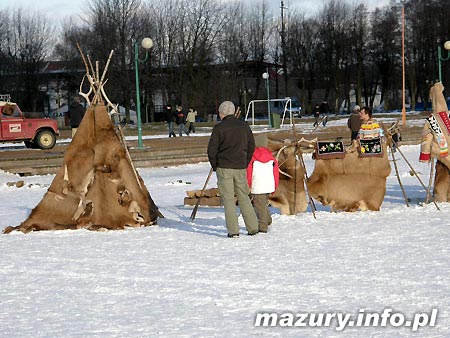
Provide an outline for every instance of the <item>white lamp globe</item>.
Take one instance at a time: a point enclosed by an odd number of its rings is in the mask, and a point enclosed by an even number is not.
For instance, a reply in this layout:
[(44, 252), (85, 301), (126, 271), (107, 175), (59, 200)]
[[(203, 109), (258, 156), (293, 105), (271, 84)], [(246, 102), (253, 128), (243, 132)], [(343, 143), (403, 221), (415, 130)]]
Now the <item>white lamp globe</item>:
[(450, 50), (450, 41), (446, 41), (444, 44), (444, 47), (446, 50)]
[(153, 44), (153, 42), (151, 38), (144, 38), (141, 43), (142, 47), (146, 49), (148, 49), (152, 48)]
[(269, 78), (269, 74), (266, 72), (265, 71), (262, 75), (262, 78), (266, 80)]

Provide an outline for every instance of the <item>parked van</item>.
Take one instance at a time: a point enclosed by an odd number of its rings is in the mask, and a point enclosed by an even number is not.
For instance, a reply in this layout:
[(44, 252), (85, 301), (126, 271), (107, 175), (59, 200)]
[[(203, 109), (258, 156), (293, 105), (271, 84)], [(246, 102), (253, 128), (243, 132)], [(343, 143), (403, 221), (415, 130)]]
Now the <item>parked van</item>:
[(276, 112), (280, 114), (283, 114), (286, 109), (286, 113), (287, 117), (292, 111), (293, 116), (296, 117), (301, 117), (302, 115), (302, 110), (300, 102), (297, 97), (286, 97), (283, 99), (271, 99), (270, 102), (271, 108), (271, 112)]

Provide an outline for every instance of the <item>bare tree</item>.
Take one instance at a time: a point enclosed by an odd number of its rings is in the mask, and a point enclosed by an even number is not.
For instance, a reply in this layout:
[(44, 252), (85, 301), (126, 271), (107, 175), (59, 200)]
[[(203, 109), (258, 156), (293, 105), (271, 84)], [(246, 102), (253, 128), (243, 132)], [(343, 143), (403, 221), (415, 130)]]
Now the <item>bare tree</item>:
[(249, 24), (249, 40), (251, 56), (252, 60), (261, 62), (267, 61), (269, 46), (270, 37), (273, 32), (274, 27), (272, 23), (272, 17), (269, 11), (266, 1), (261, 2), (263, 3), (257, 5), (253, 8), (251, 8), (248, 18)]
[(52, 27), (49, 20), (43, 13), (37, 12), (29, 12), (19, 8), (12, 11), (4, 15), (7, 24), (3, 31), (5, 39), (2, 43), (2, 54), (7, 56), (9, 60), (9, 64), (13, 66), (10, 76), (13, 80), (9, 87), (14, 88), (13, 95), (15, 100), (23, 102), (23, 109), (37, 111), (43, 105), (43, 101), (39, 99), (39, 72), (43, 61), (50, 55), (54, 32), (54, 27)]
[(349, 50), (349, 38), (350, 8), (348, 4), (342, 0), (331, 0), (325, 4), (321, 17), (320, 32), (323, 45), (321, 47), (323, 55), (320, 65), (325, 75), (324, 82), (325, 88), (324, 99), (327, 100), (330, 94), (330, 90), (334, 90), (335, 95), (334, 110), (338, 111), (339, 107), (338, 100), (340, 77), (340, 69), (342, 65), (342, 61), (346, 56)]
[[(372, 31), (368, 46), (369, 53), (367, 53), (370, 58), (368, 63), (373, 66), (373, 71), (370, 77), (374, 85), (380, 85), (381, 89), (381, 101), (384, 101), (386, 106), (388, 106), (388, 101), (384, 99), (388, 90), (395, 90), (395, 88), (401, 88), (401, 74), (399, 71), (401, 63), (401, 31), (397, 13), (386, 9), (377, 9), (372, 15), (371, 23)], [(371, 99), (368, 104), (373, 105), (376, 87), (371, 91)]]
[(266, 1), (261, 2), (263, 3), (257, 5), (253, 8), (251, 8), (247, 19), (249, 23), (248, 32), (248, 44), (250, 47), (250, 59), (258, 65), (254, 69), (253, 75), (256, 80), (255, 89), (255, 94), (259, 93), (262, 80), (261, 76), (266, 70), (264, 67), (264, 63), (270, 61), (269, 57), (270, 43), (271, 37), (274, 32), (275, 27), (273, 24), (273, 18), (269, 11)]
[(133, 73), (129, 70), (133, 68), (134, 53), (133, 48), (135, 42), (139, 42), (150, 31), (150, 27), (144, 25), (145, 20), (142, 15), (144, 11), (140, 0), (91, 0), (89, 7), (89, 17), (86, 23), (89, 26), (91, 46), (88, 47), (95, 59), (106, 61), (110, 50), (115, 50), (115, 56), (112, 60), (110, 67), (110, 80), (107, 85), (108, 91), (115, 100), (125, 107), (127, 123), (129, 121), (129, 112), (133, 95), (132, 86), (132, 79)]
[[(357, 104), (367, 104), (362, 101), (363, 93), (363, 86), (365, 78), (364, 66), (367, 62), (366, 57), (368, 53), (367, 47), (368, 47), (370, 23), (367, 9), (365, 5), (359, 4), (352, 9), (349, 31), (349, 53), (343, 57), (345, 71), (348, 72), (349, 70), (353, 73), (351, 77), (346, 77), (345, 86), (345, 94), (347, 96), (350, 90), (350, 82), (354, 82), (355, 99)], [(350, 102), (350, 96), (345, 98)]]
[(173, 101), (178, 104), (191, 105), (206, 107), (211, 99), (211, 66), (216, 60), (216, 49), (219, 35), (226, 21), (224, 14), (224, 6), (215, 0), (197, 0), (193, 1), (181, 0), (170, 0), (163, 3), (157, 2), (151, 7), (151, 11), (156, 19), (156, 51), (160, 72), (159, 82), (163, 84), (165, 91), (163, 95), (167, 103)]
[[(14, 62), (8, 55), (9, 46), (8, 42), (8, 38), (10, 23), (10, 17), (7, 10), (0, 10), (0, 75), (4, 76), (9, 72), (13, 71), (15, 66)], [(0, 93), (5, 93), (11, 90), (10, 84), (4, 80), (0, 82)]]
[(318, 64), (320, 48), (322, 43), (319, 34), (319, 29), (318, 20), (314, 18), (307, 18), (299, 13), (294, 12), (290, 20), (288, 39), (288, 59), (291, 61), (288, 63), (290, 71), (292, 77), (297, 79), (297, 86), (302, 89), (301, 102), (305, 103), (304, 110), (308, 112), (312, 111), (313, 92), (318, 84), (318, 77), (320, 77)]
[(149, 16), (155, 17), (155, 32), (154, 36), (155, 44), (156, 65), (159, 70), (159, 78), (164, 90), (164, 98), (167, 103), (172, 102), (175, 98), (175, 93), (174, 86), (176, 74), (176, 67), (178, 66), (176, 58), (177, 36), (180, 26), (178, 23), (178, 11), (181, 10), (181, 0), (159, 0), (154, 2), (154, 4), (148, 8)]
[[(423, 1), (406, 1), (404, 5), (405, 10), (406, 30), (407, 77), (407, 81), (411, 94), (411, 104), (414, 105), (415, 101), (419, 98), (426, 102), (428, 101), (428, 95), (429, 87), (439, 78), (438, 65), (438, 56), (437, 49), (439, 45), (442, 48), (445, 41), (450, 39), (450, 25), (448, 19), (450, 13), (450, 9), (446, 0), (436, 0), (427, 2)], [(444, 87), (448, 87), (450, 83), (450, 67), (443, 67), (442, 75), (443, 79)], [(390, 8), (390, 12), (400, 12), (400, 6)]]
[(205, 66), (212, 63), (214, 59), (214, 47), (217, 42), (218, 36), (222, 29), (225, 22), (223, 11), (223, 7), (215, 0), (191, 0), (186, 8), (182, 21), (183, 29), (179, 29), (178, 40), (179, 49), (177, 57), (183, 70), (184, 78), (179, 79), (181, 80), (180, 88), (184, 87), (184, 83), (187, 83), (186, 90), (186, 98), (189, 104), (200, 98), (195, 95), (195, 91), (201, 91), (205, 94), (203, 83), (207, 80), (206, 77), (207, 72)]

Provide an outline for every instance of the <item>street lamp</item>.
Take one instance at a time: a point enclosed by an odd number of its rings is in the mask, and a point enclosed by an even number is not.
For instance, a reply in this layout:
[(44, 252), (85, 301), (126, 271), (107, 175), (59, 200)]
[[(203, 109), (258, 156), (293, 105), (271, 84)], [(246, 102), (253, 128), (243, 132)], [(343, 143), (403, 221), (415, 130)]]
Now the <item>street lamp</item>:
[(272, 127), (271, 118), (270, 102), (270, 98), (269, 81), (269, 77), (268, 68), (265, 73), (262, 74), (262, 77), (265, 81), (266, 79), (267, 98), (267, 104), (269, 121), (269, 125), (270, 129)]
[(441, 65), (441, 61), (445, 61), (449, 60), (450, 56), (450, 41), (446, 41), (444, 44), (444, 49), (447, 50), (447, 57), (444, 58), (442, 57), (441, 46), (438, 46), (438, 60), (439, 78), (439, 82), (443, 83), (442, 82), (442, 74)]
[(148, 56), (148, 51), (153, 45), (152, 39), (148, 38), (144, 38), (141, 42), (141, 46), (146, 50), (146, 54), (144, 59), (139, 59), (139, 46), (137, 42), (134, 43), (135, 61), (135, 68), (136, 90), (136, 109), (137, 117), (138, 139), (138, 147), (143, 147), (142, 136), (142, 126), (140, 106), (140, 94), (139, 83), (138, 66), (139, 62), (143, 63), (147, 60)]
[(406, 117), (405, 96), (405, 29), (404, 18), (405, 14), (404, 10), (404, 6), (402, 6), (402, 125), (406, 127)]

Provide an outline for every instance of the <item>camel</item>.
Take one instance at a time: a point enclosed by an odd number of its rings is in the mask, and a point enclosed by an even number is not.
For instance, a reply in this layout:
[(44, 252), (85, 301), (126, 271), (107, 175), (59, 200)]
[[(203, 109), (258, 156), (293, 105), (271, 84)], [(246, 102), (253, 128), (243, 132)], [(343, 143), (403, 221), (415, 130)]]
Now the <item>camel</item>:
[(433, 158), (437, 159), (436, 170), (434, 184), (434, 197), (436, 202), (446, 202), (450, 201), (450, 156), (448, 156), (448, 144), (450, 140), (450, 121), (448, 108), (443, 93), (444, 88), (442, 83), (438, 82), (430, 89), (429, 96), (432, 102), (433, 109), (433, 113), (427, 118), (423, 128), (419, 161), (424, 162), (430, 162)]

